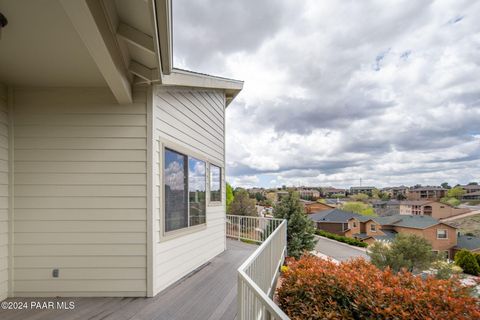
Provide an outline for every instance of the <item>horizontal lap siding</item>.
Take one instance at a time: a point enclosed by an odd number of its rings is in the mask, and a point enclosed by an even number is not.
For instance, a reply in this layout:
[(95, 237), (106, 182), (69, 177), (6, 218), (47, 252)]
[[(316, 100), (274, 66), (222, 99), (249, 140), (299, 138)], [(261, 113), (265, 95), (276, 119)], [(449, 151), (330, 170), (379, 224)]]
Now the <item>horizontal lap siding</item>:
[[(142, 91), (134, 92), (134, 103), (130, 105), (118, 105), (108, 90), (99, 88), (95, 89), (19, 89), (15, 91), (14, 120), (14, 161), (15, 175), (14, 184), (15, 222), (14, 241), (14, 289), (17, 296), (146, 296), (146, 93)], [(59, 279), (51, 277), (53, 268), (60, 268)]]
[(0, 301), (6, 298), (8, 294), (8, 275), (9, 271), (8, 266), (8, 247), (9, 243), (8, 220), (8, 197), (9, 193), (8, 182), (8, 156), (8, 118), (7, 95), (7, 91), (5, 87), (0, 84)]
[(157, 229), (156, 235), (155, 258), (155, 288), (157, 293), (225, 250), (225, 206), (207, 206), (207, 227), (199, 231), (168, 240), (160, 239), (160, 195), (163, 189), (160, 183), (160, 159), (159, 141), (169, 141), (181, 146), (185, 149), (201, 155), (210, 161), (224, 166), (224, 120), (225, 114), (223, 93), (218, 91), (187, 89), (157, 89), (154, 95), (154, 137), (156, 141), (154, 151), (154, 194), (156, 207), (154, 209), (155, 225)]

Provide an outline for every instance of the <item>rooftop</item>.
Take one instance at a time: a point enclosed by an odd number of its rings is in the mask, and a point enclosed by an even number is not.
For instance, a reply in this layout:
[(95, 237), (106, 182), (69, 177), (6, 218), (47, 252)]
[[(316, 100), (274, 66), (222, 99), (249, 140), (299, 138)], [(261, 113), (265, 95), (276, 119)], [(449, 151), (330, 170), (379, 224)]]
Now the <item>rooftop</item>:
[(356, 213), (344, 211), (339, 209), (330, 209), (332, 210), (327, 210), (318, 212), (311, 214), (309, 214), (309, 218), (314, 221), (319, 222), (337, 222), (344, 223), (348, 222), (349, 219), (354, 218), (360, 217), (360, 215), (356, 214)]
[(67, 306), (70, 301), (75, 302), (75, 313), (70, 310), (37, 309), (15, 310), (0, 310), (0, 319), (5, 320), (21, 319), (26, 320), (41, 320), (60, 319), (64, 320), (83, 319), (121, 320), (133, 319), (137, 320), (188, 319), (235, 319), (237, 312), (237, 269), (252, 253), (258, 247), (233, 240), (227, 240), (227, 250), (190, 274), (175, 283), (153, 298), (18, 298), (10, 298), (5, 300), (18, 302), (43, 301), (66, 302)]
[(457, 237), (457, 247), (461, 249), (465, 249), (472, 250), (480, 249), (480, 238), (472, 236), (461, 235)]
[(406, 227), (420, 229), (424, 229), (437, 224), (442, 223), (438, 221), (438, 220), (428, 216), (414, 215), (392, 215), (394, 216), (379, 217), (375, 217), (371, 219), (375, 221), (381, 225), (391, 225), (401, 227)]

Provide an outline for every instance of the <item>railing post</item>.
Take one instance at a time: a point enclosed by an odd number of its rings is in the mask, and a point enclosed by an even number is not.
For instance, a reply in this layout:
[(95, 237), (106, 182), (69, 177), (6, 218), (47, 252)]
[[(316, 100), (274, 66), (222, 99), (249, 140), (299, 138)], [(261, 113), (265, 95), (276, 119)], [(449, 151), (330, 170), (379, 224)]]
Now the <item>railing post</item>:
[(244, 300), (243, 293), (243, 282), (240, 274), (238, 272), (237, 275), (237, 308), (238, 308), (237, 312), (238, 318), (239, 320), (243, 320), (243, 298)]
[(241, 236), (241, 222), (240, 224), (241, 217), (238, 217), (238, 240), (239, 242), (241, 238), (240, 234)]

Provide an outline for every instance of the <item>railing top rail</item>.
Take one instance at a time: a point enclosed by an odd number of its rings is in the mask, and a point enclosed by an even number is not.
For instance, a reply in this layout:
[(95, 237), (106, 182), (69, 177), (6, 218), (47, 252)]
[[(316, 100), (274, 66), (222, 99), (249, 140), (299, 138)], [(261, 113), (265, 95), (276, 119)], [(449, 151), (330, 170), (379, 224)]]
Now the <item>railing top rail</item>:
[(287, 221), (285, 219), (281, 219), (282, 221), (281, 223), (269, 236), (254, 252), (254, 253), (250, 255), (238, 269), (239, 272), (244, 272), (263, 251), (265, 248), (269, 243), (280, 231), (283, 226), (287, 227), (286, 226)]
[(225, 215), (228, 217), (237, 217), (246, 218), (257, 219), (261, 219), (275, 221), (284, 221), (285, 219), (276, 218), (268, 217), (261, 217), (251, 216), (233, 215)]

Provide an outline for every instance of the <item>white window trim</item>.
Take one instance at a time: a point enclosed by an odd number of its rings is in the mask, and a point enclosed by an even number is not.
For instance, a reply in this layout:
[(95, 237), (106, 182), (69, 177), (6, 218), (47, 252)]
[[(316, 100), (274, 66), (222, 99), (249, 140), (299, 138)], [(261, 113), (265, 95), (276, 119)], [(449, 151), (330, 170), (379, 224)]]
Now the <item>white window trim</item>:
[(165, 231), (165, 200), (164, 183), (165, 179), (164, 172), (164, 165), (165, 149), (169, 149), (176, 152), (186, 155), (187, 157), (192, 157), (205, 162), (206, 166), (206, 198), (209, 193), (208, 178), (208, 166), (209, 162), (206, 157), (196, 152), (182, 146), (177, 143), (163, 139), (158, 142), (159, 150), (159, 187), (159, 213), (160, 215), (159, 220), (160, 224), (159, 228), (160, 232), (159, 242), (173, 239), (204, 230), (207, 228), (208, 215), (206, 211), (205, 223), (170, 231)]
[[(377, 225), (372, 223), (371, 225), (370, 223), (370, 231), (373, 232), (377, 232)], [(373, 226), (375, 229), (372, 229)]]
[[(437, 237), (438, 240), (448, 240), (448, 229), (436, 229)], [(445, 231), (446, 237), (444, 238), (439, 238), (439, 231), (443, 231), (441, 230)]]
[[(208, 168), (207, 169), (207, 181), (208, 187), (207, 206), (222, 206), (223, 204), (223, 200), (224, 188), (226, 192), (226, 183), (224, 187), (224, 167), (215, 162), (211, 161), (210, 160), (207, 164)], [(211, 195), (211, 178), (210, 173), (211, 173), (210, 169), (212, 165), (217, 167), (220, 168), (220, 201), (211, 201), (210, 197)]]

